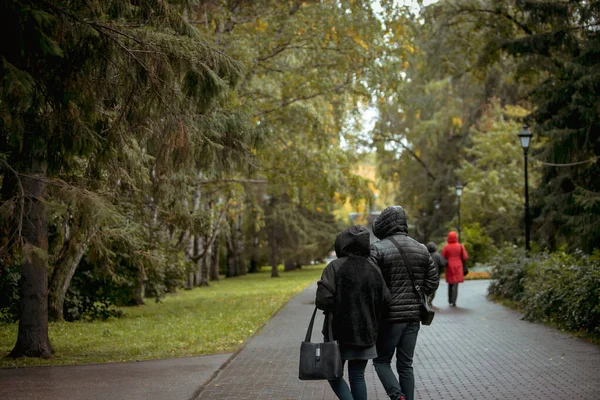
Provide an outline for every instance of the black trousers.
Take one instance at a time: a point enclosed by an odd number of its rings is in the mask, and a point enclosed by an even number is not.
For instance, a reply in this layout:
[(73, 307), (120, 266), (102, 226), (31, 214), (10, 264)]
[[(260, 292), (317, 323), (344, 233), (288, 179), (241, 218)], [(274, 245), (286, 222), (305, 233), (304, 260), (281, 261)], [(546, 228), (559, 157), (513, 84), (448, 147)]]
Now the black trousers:
[(458, 283), (454, 283), (452, 284), (448, 284), (448, 300), (449, 304), (455, 304), (457, 299), (458, 293)]

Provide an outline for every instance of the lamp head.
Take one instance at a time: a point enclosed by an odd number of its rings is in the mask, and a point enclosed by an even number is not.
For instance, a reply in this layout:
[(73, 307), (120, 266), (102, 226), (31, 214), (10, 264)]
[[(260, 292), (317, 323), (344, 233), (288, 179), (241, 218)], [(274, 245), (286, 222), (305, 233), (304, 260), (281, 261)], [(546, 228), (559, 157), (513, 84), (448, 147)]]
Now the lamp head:
[(529, 148), (532, 136), (533, 136), (532, 132), (529, 130), (527, 126), (524, 126), (518, 134), (520, 142), (521, 145), (524, 150), (527, 150)]
[(456, 195), (460, 197), (462, 194), (463, 189), (463, 185), (459, 183), (458, 183), (455, 188), (456, 188)]

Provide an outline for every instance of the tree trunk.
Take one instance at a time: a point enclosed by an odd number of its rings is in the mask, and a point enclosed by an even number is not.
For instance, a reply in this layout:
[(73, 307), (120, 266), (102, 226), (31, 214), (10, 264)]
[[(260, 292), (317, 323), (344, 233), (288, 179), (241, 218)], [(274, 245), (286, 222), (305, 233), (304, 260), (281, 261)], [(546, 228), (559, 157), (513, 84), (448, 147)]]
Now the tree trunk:
[(19, 357), (23, 356), (48, 358), (52, 356), (53, 352), (48, 335), (48, 289), (47, 262), (48, 250), (47, 223), (44, 200), (46, 195), (46, 143), (38, 136), (38, 141), (34, 143), (26, 143), (25, 148), (31, 146), (28, 153), (27, 149), (24, 154), (29, 153), (31, 159), (29, 167), (25, 169), (25, 174), (32, 177), (22, 177), (22, 186), (25, 197), (24, 202), (22, 234), (23, 242), (20, 287), (20, 316), (17, 341), (9, 357)]
[(271, 272), (271, 277), (279, 277), (278, 268), (279, 261), (278, 254), (278, 250), (276, 233), (276, 229), (274, 221), (271, 221), (271, 225), (268, 231), (268, 238), (270, 249), (270, 261), (272, 269)]
[(194, 272), (189, 272), (188, 274), (187, 287), (184, 289), (190, 290), (194, 288)]
[(259, 242), (258, 233), (254, 231), (254, 235), (252, 241), (253, 241), (250, 258), (248, 273), (254, 273), (258, 272), (258, 264), (256, 260), (258, 257), (257, 255), (259, 246)]
[[(201, 257), (195, 261), (194, 278), (194, 286), (201, 286), (201, 277), (202, 261), (202, 257)], [(194, 239), (194, 249), (193, 256), (198, 257), (202, 251), (201, 240), (200, 235), (196, 235)]]
[(211, 250), (209, 249), (208, 248), (202, 260), (201, 279), (201, 285), (204, 286), (209, 286), (209, 270), (211, 258)]
[(236, 264), (234, 247), (233, 242), (233, 231), (231, 228), (230, 231), (226, 236), (227, 260), (226, 277), (231, 277), (236, 276)]
[(236, 214), (235, 224), (236, 230), (234, 238), (234, 248), (236, 264), (236, 275), (239, 276), (246, 275), (247, 271), (246, 266), (244, 262), (243, 252), (244, 248), (243, 243), (243, 237), (241, 215), (241, 209), (240, 212)]
[(202, 273), (201, 278), (204, 286), (209, 286), (209, 281), (211, 264), (212, 260), (212, 253), (213, 245), (206, 245), (210, 242), (208, 237), (204, 237), (204, 242), (206, 247), (206, 251), (202, 261)]
[[(192, 197), (192, 206), (190, 210), (189, 206), (188, 199), (184, 197), (183, 204), (186, 211), (190, 212), (191, 215), (195, 215), (197, 213), (200, 203), (201, 196), (201, 192), (199, 182), (202, 177), (202, 173), (198, 172), (196, 179), (196, 184), (194, 193)], [(195, 244), (194, 235), (190, 234), (189, 230), (186, 231), (187, 241), (185, 251), (186, 268), (191, 268), (191, 264), (192, 258), (194, 254), (194, 248)], [(194, 288), (195, 273), (195, 269), (191, 269), (193, 270), (188, 271), (188, 276), (187, 285), (186, 289), (190, 290)]]
[(184, 255), (186, 263), (186, 269), (188, 269), (188, 276), (187, 285), (186, 289), (190, 290), (194, 288), (194, 271), (192, 268), (192, 261), (194, 241), (194, 235), (188, 235), (188, 237)]
[(219, 267), (220, 237), (220, 233), (215, 237), (211, 252), (210, 265), (210, 281), (217, 281), (220, 279), (219, 274)]
[(258, 265), (254, 257), (254, 256), (250, 258), (248, 273), (254, 273), (258, 272)]
[(63, 311), (65, 296), (73, 276), (82, 258), (88, 249), (91, 235), (79, 242), (74, 238), (71, 239), (65, 257), (60, 260), (55, 266), (50, 282), (48, 298), (48, 316), (51, 321), (60, 321), (64, 320)]
[(298, 263), (292, 260), (285, 260), (284, 263), (284, 271), (293, 271), (293, 270), (297, 269), (297, 267)]
[(143, 265), (138, 265), (138, 273), (135, 291), (135, 301), (136, 305), (144, 305), (144, 293), (145, 285), (147, 278)]
[[(197, 234), (194, 243), (194, 257), (202, 256), (196, 260), (195, 280), (196, 286), (208, 286), (208, 276), (206, 272), (204, 272), (207, 263), (206, 260), (207, 253), (204, 250), (204, 238)], [(204, 255), (201, 254), (204, 252)]]

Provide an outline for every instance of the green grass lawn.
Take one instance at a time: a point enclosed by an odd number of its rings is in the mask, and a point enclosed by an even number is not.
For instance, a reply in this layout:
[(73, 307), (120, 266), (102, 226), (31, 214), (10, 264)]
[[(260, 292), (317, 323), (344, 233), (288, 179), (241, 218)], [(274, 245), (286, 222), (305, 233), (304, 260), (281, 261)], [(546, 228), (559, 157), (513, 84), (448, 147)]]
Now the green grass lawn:
[[(11, 359), (0, 357), (0, 367), (117, 362), (232, 352), (236, 351), (251, 336), (288, 300), (319, 278), (325, 264), (303, 268), (292, 272), (280, 272), (280, 278), (270, 278), (270, 272), (266, 269), (259, 273), (212, 282), (210, 286), (187, 291), (181, 291), (164, 299), (161, 303), (155, 303), (153, 299), (147, 299), (147, 304), (139, 307), (124, 307), (125, 317), (104, 321), (51, 323), (49, 327), (50, 340), (56, 353), (53, 359), (46, 360), (30, 358)], [(0, 354), (7, 355), (16, 342), (18, 324), (0, 325)]]

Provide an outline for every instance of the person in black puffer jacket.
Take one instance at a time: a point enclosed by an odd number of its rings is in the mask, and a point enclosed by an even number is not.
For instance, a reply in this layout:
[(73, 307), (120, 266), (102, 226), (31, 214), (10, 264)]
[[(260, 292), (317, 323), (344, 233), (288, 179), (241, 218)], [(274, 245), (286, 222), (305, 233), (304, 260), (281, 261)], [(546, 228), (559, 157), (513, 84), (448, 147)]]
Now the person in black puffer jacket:
[[(380, 324), (377, 345), (378, 357), (373, 361), (377, 374), (391, 400), (403, 399), (414, 400), (414, 377), (412, 364), (420, 323), (420, 300), (413, 288), (407, 268), (411, 269), (415, 285), (427, 295), (434, 293), (439, 284), (439, 274), (426, 247), (408, 236), (407, 218), (402, 206), (394, 206), (384, 209), (373, 224), (373, 232), (380, 241), (372, 243), (369, 261), (379, 267), (391, 294), (387, 315)], [(390, 363), (396, 351), (398, 379), (394, 376)], [(406, 265), (396, 245), (389, 239), (393, 238), (402, 249), (408, 265)]]
[(358, 400), (367, 399), (367, 392), (364, 375), (368, 360), (376, 357), (376, 342), (381, 314), (390, 297), (390, 293), (378, 268), (370, 263), (367, 258), (370, 253), (370, 233), (362, 226), (353, 226), (338, 235), (335, 244), (335, 250), (338, 257), (325, 268), (318, 283), (315, 303), (317, 308), (327, 311), (323, 331), (327, 339), (328, 318), (333, 315), (332, 327), (334, 340), (339, 341), (342, 360), (348, 362), (349, 388), (343, 377), (329, 382), (333, 390), (340, 400)]

